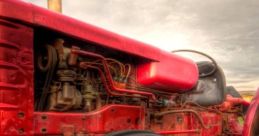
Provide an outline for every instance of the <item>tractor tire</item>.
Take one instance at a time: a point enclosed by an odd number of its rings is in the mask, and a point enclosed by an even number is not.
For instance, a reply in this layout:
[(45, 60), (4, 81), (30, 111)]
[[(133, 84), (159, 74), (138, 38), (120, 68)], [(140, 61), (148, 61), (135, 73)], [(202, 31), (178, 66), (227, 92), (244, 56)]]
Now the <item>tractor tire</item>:
[(112, 132), (105, 135), (106, 136), (160, 136), (162, 135), (156, 134), (150, 131), (140, 130), (124, 130), (122, 131)]

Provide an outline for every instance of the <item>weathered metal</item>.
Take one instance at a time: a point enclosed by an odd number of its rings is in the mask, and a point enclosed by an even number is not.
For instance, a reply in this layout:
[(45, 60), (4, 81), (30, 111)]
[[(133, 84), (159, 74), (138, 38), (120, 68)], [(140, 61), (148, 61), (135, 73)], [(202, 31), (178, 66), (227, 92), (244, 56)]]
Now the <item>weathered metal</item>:
[[(182, 101), (183, 96), (190, 94), (198, 79), (197, 68), (193, 61), (170, 54), (154, 47), (84, 23), (21, 1), (7, 0), (0, 0), (0, 135), (24, 135), (28, 136), (37, 135), (104, 135), (110, 132), (122, 130), (151, 130), (155, 133), (163, 135), (177, 134), (182, 135), (221, 135), (225, 134), (249, 136), (252, 132), (258, 110), (259, 93), (249, 105), (242, 99), (229, 96), (219, 105), (212, 105), (204, 107), (192, 102)], [(162, 68), (168, 75), (158, 72), (156, 78), (153, 82), (165, 80), (153, 88), (148, 88), (139, 84), (136, 81), (138, 65), (156, 62), (156, 68)], [(170, 62), (177, 58), (179, 62), (177, 67), (173, 72), (165, 69), (166, 65), (172, 68), (176, 68)], [(49, 46), (54, 49), (54, 53), (48, 57), (42, 49)], [(244, 120), (240, 110), (242, 106), (249, 106)], [(171, 84), (176, 90), (172, 91), (168, 90)], [(125, 67), (120, 68), (119, 58)], [(187, 78), (190, 71), (190, 82)], [(118, 60), (110, 59), (110, 55)], [(122, 75), (117, 78), (118, 72)], [(57, 59), (54, 64), (53, 58)], [(184, 70), (180, 68), (189, 67)], [(187, 93), (183, 92), (186, 88)], [(42, 57), (39, 52), (43, 53)]]

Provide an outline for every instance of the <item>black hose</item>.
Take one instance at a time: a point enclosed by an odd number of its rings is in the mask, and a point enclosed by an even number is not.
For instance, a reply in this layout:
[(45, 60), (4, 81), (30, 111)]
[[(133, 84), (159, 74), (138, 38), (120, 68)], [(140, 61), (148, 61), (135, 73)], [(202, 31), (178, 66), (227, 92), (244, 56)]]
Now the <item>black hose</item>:
[(182, 49), (178, 50), (171, 51), (172, 53), (183, 52), (187, 52), (196, 53), (206, 57), (211, 60), (211, 61), (214, 65), (214, 68), (209, 72), (205, 74), (200, 74), (199, 77), (205, 77), (209, 76), (213, 74), (217, 71), (218, 67), (218, 65), (216, 61), (210, 56), (202, 52), (194, 50), (186, 49)]

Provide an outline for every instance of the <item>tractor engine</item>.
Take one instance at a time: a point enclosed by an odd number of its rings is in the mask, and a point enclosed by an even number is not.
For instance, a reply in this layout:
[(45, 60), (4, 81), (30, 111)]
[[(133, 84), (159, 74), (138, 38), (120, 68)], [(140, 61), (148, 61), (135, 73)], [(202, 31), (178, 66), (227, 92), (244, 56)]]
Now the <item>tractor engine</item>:
[[(89, 113), (96, 112), (108, 105), (114, 105), (137, 106), (145, 111), (145, 116), (141, 118), (136, 115), (136, 119), (127, 118), (126, 123), (131, 124), (136, 121), (143, 125), (144, 119), (146, 126), (136, 125), (130, 129), (137, 129), (141, 128), (155, 131), (160, 134), (166, 133), (166, 130), (184, 128), (167, 134), (180, 133), (193, 134), (200, 133), (207, 134), (213, 132), (220, 134), (224, 129), (220, 123), (223, 119), (223, 115), (220, 104), (224, 101), (226, 85), (223, 71), (217, 65), (212, 62), (195, 62), (170, 53), (159, 53), (160, 61), (156, 61), (111, 50), (106, 51), (102, 48), (89, 45), (80, 44), (71, 39), (66, 37), (60, 38), (54, 38), (49, 34), (52, 37), (41, 38), (44, 42), (35, 40), (38, 46), (35, 51), (35, 99), (34, 111), (43, 112), (72, 113)], [(242, 111), (241, 106), (239, 106), (233, 109), (233, 112), (225, 117), (233, 119), (244, 117), (234, 114)], [(240, 126), (235, 126), (234, 131), (241, 131)], [(116, 128), (112, 128), (107, 131), (116, 130)], [(188, 125), (188, 123), (192, 124), (192, 128)], [(207, 130), (199, 130), (200, 127)], [(207, 117), (207, 120), (202, 119)]]
[[(189, 60), (176, 56), (168, 54), (164, 55), (165, 58), (171, 56), (167, 60), (163, 60), (160, 62), (155, 62), (151, 60), (133, 60), (132, 58), (124, 57), (119, 58), (121, 61), (116, 58), (106, 57), (101, 54), (85, 50), (73, 45), (65, 46), (65, 39), (55, 39), (55, 40), (39, 48), (35, 55), (36, 81), (35, 102), (35, 108), (40, 111), (78, 111), (76, 110), (91, 111), (97, 109), (106, 104), (113, 103), (122, 103), (126, 104), (143, 103), (147, 105), (147, 101), (151, 101), (154, 104), (165, 104), (164, 101), (171, 104), (176, 102), (168, 98), (168, 94), (185, 92), (193, 88), (196, 84), (198, 76), (197, 67), (195, 63)], [(157, 95), (161, 95), (159, 99)], [(182, 71), (175, 71), (180, 69)]]

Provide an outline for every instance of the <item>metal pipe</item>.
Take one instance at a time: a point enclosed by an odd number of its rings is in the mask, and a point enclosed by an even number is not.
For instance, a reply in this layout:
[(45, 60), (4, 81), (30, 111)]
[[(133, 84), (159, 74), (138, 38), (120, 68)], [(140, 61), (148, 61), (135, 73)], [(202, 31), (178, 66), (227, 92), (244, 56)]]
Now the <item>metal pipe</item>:
[(62, 0), (48, 0), (48, 9), (59, 13), (62, 13)]
[(177, 113), (181, 113), (185, 112), (192, 113), (196, 116), (199, 122), (203, 128), (208, 129), (211, 127), (209, 126), (205, 126), (205, 125), (202, 119), (197, 111), (189, 109), (185, 109), (181, 110), (174, 110), (166, 111), (158, 113), (153, 114), (156, 116), (162, 116), (168, 114)]
[(80, 63), (79, 67), (81, 68), (88, 69), (86, 68), (91, 68), (97, 70), (99, 72), (101, 79), (108, 94), (115, 96), (122, 96), (135, 97), (144, 98), (143, 96), (129, 95), (122, 94), (118, 93), (116, 93), (112, 91), (111, 90), (110, 86), (106, 83), (106, 79), (103, 71), (98, 67), (86, 65), (85, 66), (83, 61), (82, 63)]
[[(110, 90), (115, 90), (120, 88), (116, 88), (113, 83), (112, 85), (110, 82), (112, 82), (109, 78), (107, 79), (104, 77), (110, 77), (110, 75), (109, 74), (105, 76), (103, 71), (99, 68), (94, 66), (89, 66), (88, 64), (88, 67), (86, 62), (82, 62), (78, 65), (82, 68), (92, 68), (98, 70), (99, 73), (101, 77), (101, 81), (102, 80), (107, 91), (110, 95), (119, 96), (126, 96), (139, 97), (135, 95), (127, 95), (119, 93), (121, 91), (119, 90), (120, 91), (116, 90), (118, 91), (117, 93)], [(150, 94), (146, 92), (142, 92), (138, 91), (137, 92), (141, 94), (139, 95), (145, 95)], [(131, 91), (130, 89), (131, 92), (126, 92), (129, 93), (136, 93), (136, 91), (134, 90)], [(109, 83), (109, 84), (106, 83), (106, 79)], [(126, 90), (128, 89), (123, 89)]]
[(107, 75), (105, 76), (107, 76), (107, 80), (110, 84), (111, 90), (118, 91), (116, 92), (120, 93), (137, 94), (146, 96), (150, 97), (153, 101), (156, 101), (157, 100), (156, 96), (152, 93), (139, 91), (135, 90), (124, 89), (118, 88), (114, 85), (112, 77), (107, 64), (104, 56), (103, 56), (99, 54), (94, 53), (86, 51), (79, 50), (75, 48), (72, 48), (71, 51), (71, 53), (73, 53), (84, 56), (92, 57), (100, 59), (104, 67), (104, 70)]

